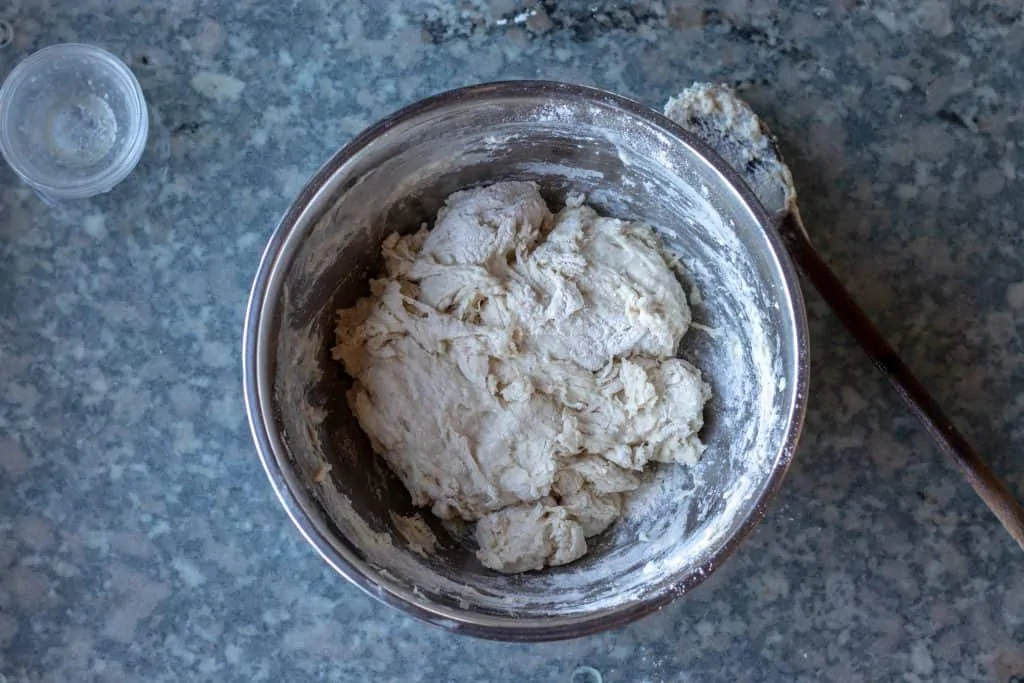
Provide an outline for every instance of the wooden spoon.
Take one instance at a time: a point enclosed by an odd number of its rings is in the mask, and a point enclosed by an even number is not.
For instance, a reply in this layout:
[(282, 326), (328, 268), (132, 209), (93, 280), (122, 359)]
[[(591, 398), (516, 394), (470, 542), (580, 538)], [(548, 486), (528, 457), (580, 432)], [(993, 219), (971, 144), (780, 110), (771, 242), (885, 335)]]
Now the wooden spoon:
[(1024, 510), (1008, 488), (977, 453), (848, 292), (811, 243), (798, 209), (792, 175), (779, 150), (775, 137), (749, 106), (727, 85), (695, 84), (665, 104), (665, 115), (705, 141), (742, 176), (769, 213), (785, 243), (788, 253), (804, 276), (812, 283), (832, 310), (942, 448), (958, 466), (968, 482), (1019, 545), (1024, 550)]

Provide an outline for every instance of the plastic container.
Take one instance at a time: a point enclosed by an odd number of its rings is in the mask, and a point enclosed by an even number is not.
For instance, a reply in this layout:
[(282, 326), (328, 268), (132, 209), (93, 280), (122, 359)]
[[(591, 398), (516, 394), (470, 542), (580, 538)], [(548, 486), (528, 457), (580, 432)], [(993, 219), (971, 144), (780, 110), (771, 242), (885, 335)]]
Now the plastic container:
[(15, 172), (45, 199), (54, 200), (89, 197), (109, 191), (134, 169), (145, 148), (148, 131), (148, 114), (141, 87), (130, 69), (114, 55), (95, 46), (69, 43), (47, 47), (29, 56), (12, 71), (0, 89), (0, 152)]

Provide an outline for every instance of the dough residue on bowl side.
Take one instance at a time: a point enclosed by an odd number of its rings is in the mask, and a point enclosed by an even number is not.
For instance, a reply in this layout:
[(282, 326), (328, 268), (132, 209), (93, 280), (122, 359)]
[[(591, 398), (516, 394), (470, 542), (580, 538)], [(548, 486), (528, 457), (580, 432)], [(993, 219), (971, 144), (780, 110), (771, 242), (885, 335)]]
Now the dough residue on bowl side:
[(404, 236), (393, 234), (383, 242), (385, 273), (370, 283), (371, 295), (339, 313), (333, 354), (356, 381), (346, 397), (373, 446), (403, 482), (416, 505), (429, 508), (438, 517), (476, 522), (477, 557), (488, 568), (511, 574), (571, 562), (587, 552), (587, 539), (607, 529), (621, 513), (624, 495), (639, 486), (638, 474), (651, 462), (694, 464), (705, 449), (698, 436), (710, 390), (697, 369), (674, 354), (691, 321), (685, 294), (653, 231), (644, 224), (603, 217), (577, 199), (553, 215), (533, 182), (506, 182), (451, 194), (432, 229)]

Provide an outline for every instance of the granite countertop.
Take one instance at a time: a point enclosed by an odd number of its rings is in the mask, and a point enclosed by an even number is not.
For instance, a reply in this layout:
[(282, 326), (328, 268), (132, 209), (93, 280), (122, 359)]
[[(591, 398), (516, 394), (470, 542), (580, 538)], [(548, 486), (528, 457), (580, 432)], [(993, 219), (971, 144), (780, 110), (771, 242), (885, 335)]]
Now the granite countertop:
[(823, 254), (1019, 497), (1024, 489), (1024, 239), (1021, 232), (1024, 117), (1024, 20), (1020, 0), (966, 0), (694, 3), (480, 0), (361, 3), (93, 0), (8, 0), (0, 11), (13, 36), (0, 50), (0, 78), (33, 50), (61, 41), (91, 42), (113, 50), (134, 69), (150, 101), (152, 127), (148, 149), (135, 173), (108, 195), (48, 208), (0, 164), (0, 681), (547, 681), (611, 683), (648, 681), (941, 680), (1024, 680), (1024, 571), (1023, 556), (813, 293), (808, 292), (813, 377), (808, 421), (797, 457), (779, 499), (744, 547), (700, 588), (657, 614), (615, 632), (552, 645), (501, 644), (450, 635), (374, 602), (333, 573), (298, 535), (274, 498), (249, 439), (240, 393), (239, 346), (247, 292), (262, 246), (292, 197), (321, 162), (365, 126), (403, 105), (446, 88), (505, 78), (547, 78), (599, 85), (656, 106), (695, 79), (734, 83), (778, 132), (797, 179), (805, 219)]

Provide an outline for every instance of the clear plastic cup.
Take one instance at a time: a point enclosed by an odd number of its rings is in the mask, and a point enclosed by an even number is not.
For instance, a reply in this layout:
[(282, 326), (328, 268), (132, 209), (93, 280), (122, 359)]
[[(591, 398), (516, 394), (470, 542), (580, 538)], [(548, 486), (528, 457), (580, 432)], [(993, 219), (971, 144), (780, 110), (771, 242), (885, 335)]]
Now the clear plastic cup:
[(0, 88), (0, 152), (15, 172), (45, 199), (54, 200), (89, 197), (109, 191), (134, 169), (145, 147), (148, 133), (148, 115), (143, 93), (137, 79), (123, 62), (107, 51), (90, 45), (68, 43), (51, 46), (34, 53), (17, 65)]

